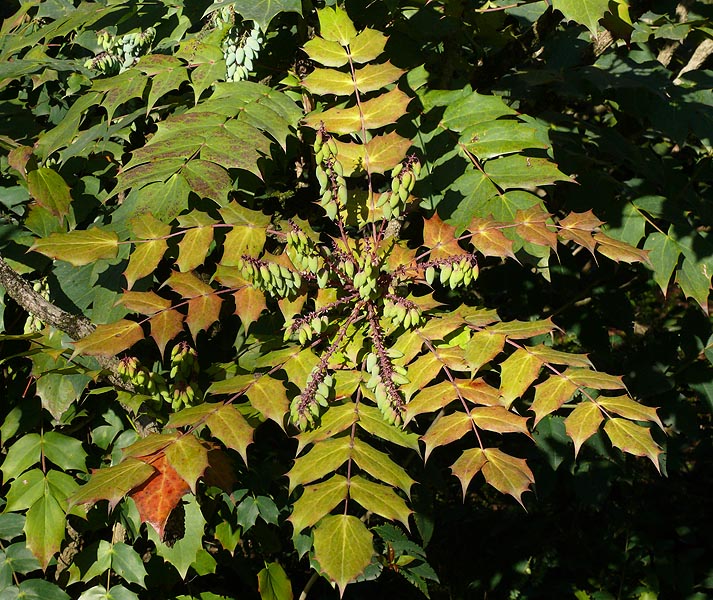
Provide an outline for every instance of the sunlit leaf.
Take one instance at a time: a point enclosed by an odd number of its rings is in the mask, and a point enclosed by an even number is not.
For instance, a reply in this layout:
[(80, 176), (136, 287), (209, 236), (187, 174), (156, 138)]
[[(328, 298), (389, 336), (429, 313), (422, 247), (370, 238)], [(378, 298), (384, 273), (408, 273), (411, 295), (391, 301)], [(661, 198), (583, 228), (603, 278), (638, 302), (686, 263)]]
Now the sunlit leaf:
[(487, 459), (482, 449), (478, 448), (471, 448), (463, 451), (457, 460), (451, 466), (451, 471), (461, 482), (464, 499), (468, 488), (473, 477), (481, 470)]
[(478, 428), (499, 433), (510, 433), (515, 432), (524, 434), (531, 438), (527, 425), (527, 418), (515, 414), (500, 406), (474, 407), (470, 412), (470, 416)]
[(560, 408), (563, 404), (569, 400), (578, 388), (578, 386), (568, 379), (554, 374), (542, 383), (535, 386), (535, 398), (530, 408), (536, 415), (534, 423), (536, 425), (545, 416)]
[(107, 356), (113, 356), (130, 347), (144, 338), (143, 330), (139, 324), (133, 321), (123, 319), (114, 323), (98, 325), (91, 334), (75, 342), (72, 358), (79, 354), (94, 356), (100, 355)]
[(421, 438), (426, 447), (424, 457), (426, 461), (434, 448), (450, 443), (463, 437), (467, 432), (472, 430), (472, 422), (467, 413), (457, 412), (450, 415), (442, 416), (435, 420), (428, 430)]
[(290, 493), (298, 485), (310, 483), (339, 468), (349, 457), (352, 451), (348, 437), (329, 439), (316, 443), (310, 451), (295, 460), (293, 467), (287, 474), (290, 480), (289, 489)]
[(46, 238), (36, 240), (30, 250), (34, 250), (51, 258), (66, 261), (75, 266), (80, 266), (92, 263), (101, 259), (111, 259), (117, 257), (118, 243), (118, 238), (115, 232), (102, 229), (98, 227), (94, 227), (87, 230), (76, 230), (66, 233), (52, 233)]
[(337, 515), (325, 517), (315, 529), (313, 533), (315, 559), (325, 574), (336, 583), (340, 590), (342, 596), (346, 585), (358, 577), (370, 563), (374, 552), (372, 535), (361, 520), (351, 515)]
[(658, 458), (662, 451), (655, 442), (652, 437), (649, 429), (625, 419), (617, 418), (612, 418), (607, 420), (604, 426), (604, 430), (609, 438), (613, 446), (627, 453), (637, 456), (645, 456), (649, 458), (660, 473), (660, 468)]
[(165, 526), (170, 514), (190, 488), (188, 484), (171, 465), (163, 454), (156, 458), (152, 458), (151, 467), (152, 475), (143, 483), (131, 491), (130, 497), (134, 500), (142, 520), (150, 524), (158, 534), (160, 539), (163, 539)]
[(645, 406), (635, 401), (631, 398), (627, 396), (605, 397), (600, 396), (596, 401), (605, 411), (615, 413), (627, 419), (643, 421), (651, 421), (657, 424), (663, 431), (664, 427), (656, 412), (655, 408)]
[(519, 348), (501, 364), (501, 378), (500, 391), (504, 401), (507, 406), (522, 395), (538, 376), (542, 365), (541, 359), (534, 354), (530, 353), (526, 348)]
[(306, 125), (316, 129), (323, 123), (327, 131), (338, 134), (347, 134), (359, 132), (362, 128), (362, 124), (368, 130), (375, 129), (396, 122), (405, 112), (411, 98), (397, 88), (378, 97), (361, 103), (362, 112), (359, 111), (359, 107), (345, 108), (331, 108), (324, 111), (310, 113), (304, 120)]
[(356, 37), (357, 33), (351, 20), (344, 9), (338, 6), (331, 7), (326, 7), (318, 11), (318, 15), (320, 27), (320, 36), (326, 40), (337, 42), (343, 46), (347, 46)]
[(466, 345), (464, 355), (473, 375), (475, 375), (480, 367), (489, 362), (499, 354), (503, 350), (506, 338), (504, 334), (493, 333), (491, 330), (484, 330), (474, 333)]
[(265, 376), (257, 380), (254, 385), (247, 390), (246, 394), (252, 406), (263, 414), (267, 418), (272, 420), (282, 428), (284, 425), (284, 417), (289, 409), (289, 401), (287, 397), (287, 392), (282, 382), (269, 376)]
[(410, 489), (415, 482), (403, 468), (390, 459), (387, 454), (379, 451), (358, 438), (354, 440), (353, 457), (358, 466), (377, 480), (387, 483), (402, 490), (408, 495), (410, 494)]
[(349, 496), (366, 509), (391, 521), (400, 520), (408, 529), (408, 521), (411, 511), (404, 500), (389, 487), (369, 481), (359, 476), (352, 476), (349, 487)]
[(88, 482), (69, 498), (70, 504), (76, 504), (93, 503), (104, 499), (108, 500), (111, 507), (115, 506), (129, 491), (140, 485), (157, 471), (154, 467), (142, 461), (132, 458), (127, 458), (119, 464), (111, 467), (102, 468), (95, 471)]
[(210, 415), (206, 421), (206, 423), (210, 429), (212, 434), (229, 448), (236, 450), (247, 465), (247, 447), (253, 442), (253, 429), (239, 412), (231, 405), (225, 405), (217, 411)]
[(578, 404), (569, 416), (565, 420), (565, 424), (567, 435), (573, 440), (575, 449), (575, 457), (576, 457), (583, 443), (598, 431), (600, 425), (604, 418), (598, 406), (592, 402), (583, 402)]
[(69, 187), (64, 180), (57, 172), (50, 168), (42, 167), (31, 171), (27, 175), (27, 180), (30, 196), (41, 206), (45, 208), (52, 214), (58, 218), (61, 224), (65, 217), (69, 214), (69, 210), (72, 200)]
[(481, 469), (486, 481), (500, 492), (512, 495), (522, 506), (522, 494), (529, 489), (530, 484), (534, 483), (534, 477), (525, 460), (516, 458), (507, 454), (496, 448), (488, 448), (483, 451), (487, 460)]
[(292, 513), (288, 519), (292, 524), (295, 534), (315, 524), (339, 504), (346, 499), (348, 487), (346, 478), (335, 474), (329, 480), (313, 485), (305, 486), (302, 495), (293, 505)]
[(149, 320), (151, 332), (151, 336), (155, 341), (162, 355), (164, 353), (166, 345), (183, 331), (184, 325), (184, 316), (175, 309), (161, 311)]
[(195, 435), (189, 433), (179, 437), (172, 443), (165, 448), (165, 456), (171, 466), (186, 482), (194, 493), (197, 479), (202, 476), (208, 466), (207, 448), (199, 442)]

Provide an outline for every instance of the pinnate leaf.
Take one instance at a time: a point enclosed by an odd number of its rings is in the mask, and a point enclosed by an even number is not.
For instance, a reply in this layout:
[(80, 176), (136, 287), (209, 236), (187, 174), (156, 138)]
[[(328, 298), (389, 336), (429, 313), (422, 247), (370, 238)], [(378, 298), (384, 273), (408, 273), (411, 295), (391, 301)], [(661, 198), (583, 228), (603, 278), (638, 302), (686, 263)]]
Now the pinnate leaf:
[(612, 412), (627, 419), (642, 421), (650, 421), (654, 422), (663, 430), (663, 425), (658, 416), (655, 408), (645, 406), (635, 401), (631, 398), (627, 396), (619, 396), (615, 397), (601, 397), (597, 398), (597, 403), (608, 412)]
[(392, 425), (385, 421), (381, 412), (378, 408), (361, 404), (358, 409), (358, 426), (365, 431), (376, 437), (394, 444), (417, 451), (419, 450), (418, 435), (400, 427)]
[(153, 315), (170, 308), (171, 304), (170, 300), (162, 298), (153, 292), (125, 292), (118, 301), (128, 309), (135, 312), (146, 315)]
[(151, 318), (149, 321), (151, 329), (151, 336), (156, 343), (162, 355), (163, 355), (166, 345), (183, 331), (184, 316), (176, 310), (173, 309), (160, 312)]
[(207, 256), (208, 250), (213, 240), (213, 227), (196, 227), (186, 231), (181, 241), (178, 245), (179, 253), (176, 263), (181, 272), (186, 272), (191, 271), (202, 265)]
[(329, 41), (319, 37), (315, 37), (306, 43), (303, 48), (311, 59), (325, 66), (332, 67), (339, 67), (347, 63), (349, 59), (345, 48), (335, 41)]
[(304, 529), (315, 524), (347, 497), (347, 481), (345, 477), (335, 474), (329, 479), (323, 482), (305, 487), (302, 495), (293, 505), (293, 510), (288, 520), (292, 523), (295, 535)]
[(622, 381), (621, 377), (586, 369), (577, 368), (567, 370), (567, 376), (571, 381), (579, 386), (588, 387), (601, 390), (603, 389), (612, 390), (621, 389), (625, 387)]
[[(357, 420), (357, 415), (361, 422), (365, 417), (364, 412), (364, 406), (360, 406), (358, 416), (353, 402), (347, 402), (340, 405), (333, 405), (328, 408), (326, 412), (321, 415), (319, 426), (315, 428), (301, 433), (296, 436), (298, 443), (296, 454), (299, 455), (306, 446), (332, 437), (348, 428)], [(384, 421), (379, 410), (379, 420), (383, 423)]]
[(495, 448), (488, 448), (483, 451), (487, 460), (482, 469), (485, 480), (499, 491), (511, 495), (522, 505), (521, 496), (534, 481), (534, 477), (525, 460), (513, 457)]
[(188, 484), (169, 463), (165, 455), (161, 455), (157, 458), (153, 458), (151, 463), (153, 475), (146, 481), (131, 492), (130, 496), (134, 501), (139, 512), (141, 520), (151, 524), (162, 540), (163, 538), (165, 525), (173, 509), (177, 506), (181, 499), (190, 489)]
[(415, 482), (403, 468), (390, 459), (388, 455), (375, 449), (371, 446), (358, 438), (354, 440), (353, 457), (359, 467), (369, 473), (372, 477), (378, 481), (382, 481), (402, 490), (408, 495), (410, 494), (410, 489)]
[(208, 466), (207, 448), (199, 442), (195, 435), (189, 433), (179, 437), (172, 443), (165, 448), (165, 457), (173, 468), (188, 484), (192, 492), (195, 492), (195, 486), (198, 478), (202, 476)]
[(145, 482), (156, 470), (153, 466), (134, 458), (128, 458), (117, 465), (110, 467), (99, 469), (93, 472), (90, 480), (72, 495), (68, 500), (71, 505), (77, 504), (92, 503), (105, 499), (109, 501), (109, 505), (113, 508), (128, 492)]
[(343, 46), (348, 46), (357, 34), (356, 30), (346, 11), (337, 5), (332, 8), (326, 7), (318, 11), (318, 15), (320, 26), (320, 36), (326, 40), (337, 42)]
[(442, 416), (435, 420), (421, 439), (425, 444), (425, 453), (424, 457), (426, 461), (434, 448), (450, 443), (461, 438), (469, 431), (473, 429), (473, 423), (468, 414), (461, 412), (457, 412), (449, 415)]
[(466, 345), (465, 350), (465, 359), (473, 375), (477, 372), (480, 367), (489, 362), (499, 354), (503, 350), (506, 338), (505, 334), (500, 334), (487, 330), (483, 330), (474, 333)]
[(207, 295), (191, 298), (188, 302), (188, 313), (186, 317), (186, 321), (192, 336), (195, 341), (199, 333), (208, 329), (214, 323), (218, 320), (220, 311), (222, 304), (222, 299), (217, 295), (212, 293)]
[(72, 358), (79, 354), (94, 356), (113, 356), (130, 347), (137, 342), (144, 338), (143, 330), (139, 324), (133, 321), (123, 319), (114, 323), (98, 325), (91, 334), (75, 342)]
[(290, 481), (289, 488), (290, 493), (298, 485), (309, 483), (321, 478), (327, 474), (335, 471), (350, 457), (351, 451), (348, 437), (328, 439), (318, 443), (306, 454), (296, 459), (294, 464), (288, 475)]
[(662, 451), (654, 441), (648, 428), (637, 424), (625, 419), (617, 418), (611, 418), (604, 424), (604, 430), (609, 438), (613, 446), (627, 453), (637, 456), (645, 456), (649, 458), (660, 473), (660, 469), (658, 456)]
[(617, 262), (635, 263), (638, 262), (649, 262), (647, 251), (638, 249), (622, 241), (610, 237), (602, 233), (598, 233), (594, 235), (594, 240), (598, 243), (597, 250), (598, 252)]
[(388, 38), (381, 32), (370, 28), (366, 28), (361, 32), (352, 40), (349, 50), (352, 60), (358, 63), (364, 63), (372, 61), (380, 55), (384, 50)]
[(534, 423), (536, 425), (545, 416), (560, 408), (563, 404), (569, 400), (578, 388), (576, 384), (564, 377), (552, 376), (544, 382), (535, 386), (535, 398), (530, 408), (536, 415)]
[(583, 443), (598, 431), (600, 425), (604, 418), (598, 406), (592, 402), (583, 402), (575, 407), (571, 414), (565, 420), (565, 426), (567, 434), (574, 442), (575, 452), (576, 457)]
[(316, 129), (323, 123), (328, 132), (340, 134), (347, 134), (359, 132), (362, 126), (362, 114), (365, 128), (371, 130), (396, 122), (405, 112), (410, 99), (407, 95), (397, 88), (394, 89), (376, 98), (363, 102), (361, 106), (363, 112), (360, 112), (358, 107), (346, 108), (331, 108), (323, 112), (313, 112), (304, 119), (304, 123), (308, 126)]
[(207, 418), (206, 423), (210, 429), (213, 436), (220, 440), (227, 447), (237, 451), (241, 456), (247, 465), (247, 447), (253, 442), (253, 429), (239, 412), (231, 405), (224, 405), (219, 409)]
[(131, 255), (126, 270), (124, 274), (127, 281), (127, 289), (131, 289), (136, 281), (154, 272), (162, 258), (167, 248), (167, 242), (163, 239), (159, 239), (139, 243)]
[(522, 433), (531, 438), (527, 425), (527, 418), (515, 414), (500, 406), (474, 407), (470, 412), (470, 416), (478, 428), (499, 433)]
[(359, 476), (353, 476), (350, 481), (349, 490), (350, 497), (364, 508), (389, 520), (400, 520), (408, 529), (408, 519), (412, 512), (402, 498), (390, 487), (369, 481)]
[(471, 448), (464, 451), (461, 455), (451, 466), (451, 471), (461, 482), (464, 499), (468, 488), (473, 477), (480, 471), (487, 460), (486, 456), (481, 448)]
[(521, 396), (538, 376), (542, 363), (539, 357), (529, 351), (525, 348), (519, 348), (501, 364), (501, 379), (500, 390), (504, 403), (509, 407), (515, 399)]
[(358, 577), (371, 562), (374, 552), (372, 535), (361, 520), (351, 515), (335, 515), (325, 517), (314, 530), (314, 546), (315, 558), (322, 570), (340, 588), (340, 595), (343, 595), (346, 585)]
[(475, 217), (470, 222), (467, 227), (471, 234), (470, 241), (478, 252), (486, 256), (506, 257), (515, 258), (513, 251), (513, 242), (504, 235), (502, 231), (502, 225), (491, 220)]
[(46, 238), (36, 240), (30, 250), (34, 250), (51, 258), (68, 262), (74, 266), (80, 266), (92, 263), (98, 260), (116, 258), (118, 249), (118, 236), (114, 232), (95, 227), (87, 230), (77, 230), (66, 233), (52, 233)]
[(289, 401), (287, 397), (287, 392), (282, 382), (268, 376), (264, 376), (256, 381), (246, 392), (251, 405), (260, 412), (267, 418), (272, 420), (281, 427), (284, 427), (284, 417), (289, 409)]

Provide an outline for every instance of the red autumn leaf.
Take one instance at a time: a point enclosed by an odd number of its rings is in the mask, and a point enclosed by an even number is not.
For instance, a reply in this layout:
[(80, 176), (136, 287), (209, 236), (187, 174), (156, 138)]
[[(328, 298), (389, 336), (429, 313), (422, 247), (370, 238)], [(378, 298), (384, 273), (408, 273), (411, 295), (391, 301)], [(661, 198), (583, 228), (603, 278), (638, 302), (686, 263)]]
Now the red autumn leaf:
[[(162, 540), (166, 523), (173, 509), (177, 506), (181, 499), (190, 489), (186, 482), (167, 461), (166, 456), (162, 454), (149, 464), (158, 471), (144, 483), (130, 492), (129, 496), (133, 499), (138, 509), (141, 520), (151, 524)], [(148, 463), (150, 457), (143, 457), (144, 461)]]

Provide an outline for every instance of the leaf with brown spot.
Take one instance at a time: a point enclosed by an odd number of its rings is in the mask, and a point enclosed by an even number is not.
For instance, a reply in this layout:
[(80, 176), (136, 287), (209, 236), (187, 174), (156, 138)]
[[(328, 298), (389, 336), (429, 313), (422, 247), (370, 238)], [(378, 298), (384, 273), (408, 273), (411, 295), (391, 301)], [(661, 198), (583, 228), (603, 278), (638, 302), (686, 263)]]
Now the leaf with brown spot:
[(182, 498), (191, 489), (186, 482), (169, 463), (164, 454), (154, 459), (150, 464), (156, 471), (148, 480), (130, 492), (129, 496), (135, 501), (141, 520), (151, 524), (162, 540), (166, 523), (172, 511), (179, 503)]

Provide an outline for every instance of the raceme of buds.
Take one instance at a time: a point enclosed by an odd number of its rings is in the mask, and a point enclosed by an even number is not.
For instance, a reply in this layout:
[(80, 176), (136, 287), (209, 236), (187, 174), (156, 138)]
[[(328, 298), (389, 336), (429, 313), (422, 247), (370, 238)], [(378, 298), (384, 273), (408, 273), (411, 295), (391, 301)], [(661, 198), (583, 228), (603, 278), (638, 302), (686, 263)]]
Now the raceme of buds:
[(257, 57), (261, 49), (264, 40), (259, 25), (253, 21), (243, 21), (231, 27), (222, 43), (222, 49), (226, 64), (226, 81), (245, 81), (253, 70), (253, 62)]
[(452, 290), (460, 286), (467, 286), (478, 278), (479, 268), (476, 260), (474, 256), (469, 254), (452, 257), (427, 263), (424, 267), (424, 278), (429, 285), (432, 285), (436, 279), (443, 285), (448, 287)]
[(334, 394), (334, 380), (332, 375), (326, 372), (325, 368), (320, 363), (312, 372), (302, 393), (292, 400), (290, 408), (290, 420), (303, 431), (315, 425), (315, 421), (320, 413), (320, 407), (327, 407)]
[(243, 256), (238, 266), (241, 270), (243, 277), (252, 283), (254, 287), (270, 294), (281, 297), (285, 297), (296, 293), (302, 285), (302, 280), (300, 274), (276, 263), (253, 258), (249, 256)]
[(410, 156), (392, 170), (391, 186), (389, 190), (379, 195), (376, 205), (377, 208), (381, 208), (385, 219), (396, 218), (400, 217), (403, 213), (410, 194), (420, 173), (421, 167), (420, 163), (415, 156)]

